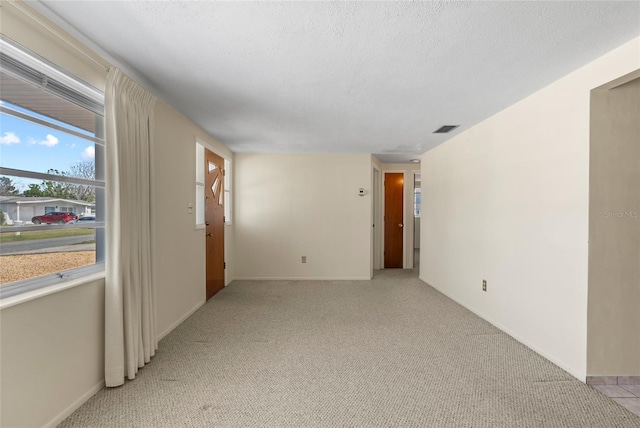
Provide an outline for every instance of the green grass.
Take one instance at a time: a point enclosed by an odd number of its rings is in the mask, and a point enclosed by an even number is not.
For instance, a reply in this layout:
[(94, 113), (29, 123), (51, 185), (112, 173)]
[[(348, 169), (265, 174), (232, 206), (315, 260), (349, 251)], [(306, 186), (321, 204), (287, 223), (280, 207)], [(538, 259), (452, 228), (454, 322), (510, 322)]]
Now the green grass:
[(3, 231), (0, 235), (0, 243), (4, 243), (24, 241), (56, 238), (85, 235), (93, 235), (95, 229), (68, 229), (64, 230), (54, 230), (32, 231), (24, 231), (20, 232), (20, 235), (16, 235), (16, 231), (7, 232)]

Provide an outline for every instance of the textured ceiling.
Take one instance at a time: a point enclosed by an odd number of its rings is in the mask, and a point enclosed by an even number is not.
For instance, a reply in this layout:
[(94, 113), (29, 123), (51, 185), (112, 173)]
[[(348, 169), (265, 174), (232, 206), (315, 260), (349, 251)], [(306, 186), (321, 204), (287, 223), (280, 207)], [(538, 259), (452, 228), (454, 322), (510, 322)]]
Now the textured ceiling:
[[(407, 161), (640, 34), (640, 2), (448, 2), (221, 2), (199, 1), (38, 1), (29, 4), (59, 22), (64, 19), (70, 32), (84, 36), (125, 69), (139, 73), (160, 96), (236, 152), (370, 152), (387, 162)], [(462, 125), (450, 134), (432, 134), (439, 126)]]

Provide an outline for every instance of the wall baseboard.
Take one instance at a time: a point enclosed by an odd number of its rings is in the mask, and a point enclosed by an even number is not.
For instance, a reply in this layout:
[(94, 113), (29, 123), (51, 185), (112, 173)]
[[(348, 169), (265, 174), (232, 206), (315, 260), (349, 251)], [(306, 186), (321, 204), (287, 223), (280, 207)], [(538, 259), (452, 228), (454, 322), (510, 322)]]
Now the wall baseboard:
[(367, 276), (368, 277), (237, 277), (233, 280), (242, 281), (289, 281), (298, 280), (305, 281), (303, 280), (312, 281), (337, 281), (358, 280), (356, 281), (365, 280), (371, 280), (371, 278)]
[(163, 332), (158, 336), (158, 341), (162, 340), (166, 336), (189, 317), (202, 306), (206, 303), (206, 299), (199, 302), (191, 309), (175, 322), (171, 325)]
[(104, 379), (97, 384), (91, 388), (84, 394), (59, 414), (52, 419), (43, 426), (45, 428), (53, 428), (58, 425), (86, 402), (94, 395), (104, 388), (105, 384)]
[[(45, 428), (54, 428), (91, 398), (95, 394), (105, 387), (105, 383), (103, 379), (100, 382), (91, 388), (84, 394), (59, 414), (52, 419), (43, 426)], [(173, 324), (164, 332), (159, 336), (158, 340), (160, 340), (168, 334), (197, 310), (204, 305), (205, 301), (200, 302), (177, 321)]]
[(433, 288), (447, 297), (465, 308), (486, 321), (524, 345), (559, 367), (567, 372), (583, 383), (586, 383), (586, 373), (579, 372), (574, 368), (551, 356), (544, 350), (533, 344), (531, 342), (492, 319), (480, 313), (479, 311), (445, 292), (445, 291), (429, 283), (422, 278), (418, 278), (427, 285)]

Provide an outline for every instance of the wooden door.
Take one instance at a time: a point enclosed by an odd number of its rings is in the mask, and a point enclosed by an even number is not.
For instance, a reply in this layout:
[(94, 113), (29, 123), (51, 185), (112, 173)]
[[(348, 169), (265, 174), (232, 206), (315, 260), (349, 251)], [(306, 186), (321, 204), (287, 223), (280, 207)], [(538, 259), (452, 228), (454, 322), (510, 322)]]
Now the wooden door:
[(205, 213), (206, 235), (206, 298), (208, 299), (224, 287), (224, 187), (224, 159), (205, 149)]
[(385, 199), (384, 244), (384, 268), (403, 268), (403, 230), (404, 226), (403, 221), (403, 203), (404, 181), (404, 173), (385, 173), (384, 184)]

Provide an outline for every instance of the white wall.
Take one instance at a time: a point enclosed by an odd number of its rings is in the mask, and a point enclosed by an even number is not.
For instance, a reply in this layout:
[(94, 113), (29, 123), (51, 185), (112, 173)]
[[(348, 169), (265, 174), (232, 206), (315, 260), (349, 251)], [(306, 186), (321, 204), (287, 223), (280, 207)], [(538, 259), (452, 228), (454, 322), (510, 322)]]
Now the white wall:
[[(422, 182), (424, 207), (422, 219), (420, 278), (525, 343), (581, 380), (586, 376), (587, 267), (589, 142), (589, 98), (591, 89), (640, 67), (640, 39), (635, 39), (468, 130), (422, 156)], [(481, 292), (482, 279), (488, 280), (488, 292)]]
[(39, 427), (59, 422), (103, 386), (104, 374), (104, 280), (100, 279), (66, 290), (0, 310), (0, 382), (1, 412), (0, 427)]
[[(371, 156), (367, 154), (294, 154), (276, 155), (254, 154), (235, 154), (235, 247), (236, 278), (263, 278), (370, 279)], [(366, 196), (357, 196), (360, 187), (367, 189)], [(300, 263), (302, 255), (307, 256), (307, 264)]]
[[(196, 140), (229, 159), (233, 157), (229, 150), (167, 104), (159, 100), (156, 109), (154, 143), (152, 149), (152, 220), (154, 236), (153, 248), (154, 280), (156, 287), (157, 331), (161, 338), (205, 302), (205, 229), (195, 229), (195, 213), (187, 214), (188, 203), (195, 207)], [(230, 282), (234, 262), (227, 253), (227, 269), (226, 283)], [(233, 248), (231, 226), (226, 226), (225, 235), (229, 248)]]

